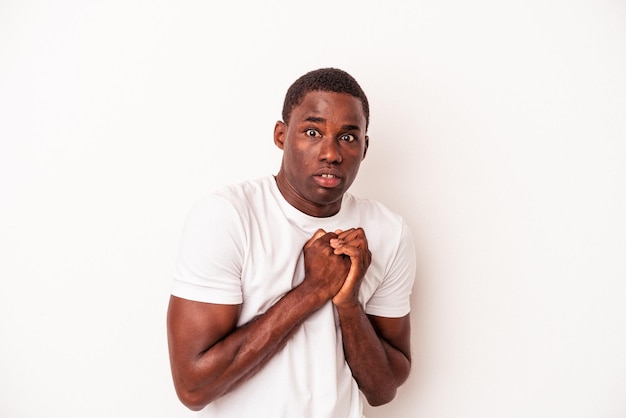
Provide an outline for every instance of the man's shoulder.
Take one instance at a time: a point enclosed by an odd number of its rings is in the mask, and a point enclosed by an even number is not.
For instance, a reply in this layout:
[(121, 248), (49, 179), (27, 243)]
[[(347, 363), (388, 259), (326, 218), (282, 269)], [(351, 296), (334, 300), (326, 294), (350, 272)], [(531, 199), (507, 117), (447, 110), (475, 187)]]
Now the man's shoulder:
[(255, 201), (263, 200), (263, 197), (272, 193), (272, 176), (266, 176), (260, 178), (229, 184), (207, 192), (202, 195), (198, 202), (199, 206), (213, 206), (215, 205), (226, 206), (237, 209), (245, 208), (254, 204)]
[(247, 180), (227, 185), (208, 193), (209, 196), (215, 196), (227, 198), (251, 198), (271, 192), (271, 189), (273, 178), (272, 176), (266, 176), (258, 178)]
[(263, 210), (268, 201), (272, 201), (273, 190), (272, 187), (273, 176), (267, 176), (261, 178), (234, 183), (204, 193), (195, 203), (192, 207), (191, 212), (199, 216), (224, 217), (231, 217), (248, 218), (250, 214)]
[(188, 212), (187, 221), (206, 225), (210, 224), (213, 228), (233, 226), (240, 227), (264, 209), (264, 202), (270, 200), (267, 195), (272, 193), (271, 188), (271, 176), (227, 185), (214, 190), (203, 193)]

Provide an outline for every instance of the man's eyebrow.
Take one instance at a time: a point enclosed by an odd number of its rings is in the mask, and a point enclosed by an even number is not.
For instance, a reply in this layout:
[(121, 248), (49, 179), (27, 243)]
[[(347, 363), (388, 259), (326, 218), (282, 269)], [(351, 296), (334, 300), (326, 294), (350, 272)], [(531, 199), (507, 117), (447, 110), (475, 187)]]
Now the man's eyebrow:
[[(314, 123), (325, 123), (327, 119), (320, 117), (310, 116), (306, 118), (305, 117), (304, 121)], [(361, 130), (360, 126), (356, 125), (342, 125), (342, 130), (347, 131)]]
[(326, 121), (326, 119), (319, 117), (310, 116), (305, 119), (306, 122), (321, 123), (327, 122)]

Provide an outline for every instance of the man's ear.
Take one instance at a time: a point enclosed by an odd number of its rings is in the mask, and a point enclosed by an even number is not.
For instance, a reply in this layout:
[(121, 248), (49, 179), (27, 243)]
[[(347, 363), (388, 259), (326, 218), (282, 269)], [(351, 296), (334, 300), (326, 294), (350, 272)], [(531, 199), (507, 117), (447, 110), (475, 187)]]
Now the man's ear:
[(365, 147), (363, 153), (362, 160), (365, 159), (369, 145), (369, 136), (366, 135), (365, 138)]
[(284, 148), (284, 141), (286, 133), (286, 125), (285, 123), (281, 121), (277, 121), (275, 125), (274, 132), (274, 142), (279, 149), (283, 150)]

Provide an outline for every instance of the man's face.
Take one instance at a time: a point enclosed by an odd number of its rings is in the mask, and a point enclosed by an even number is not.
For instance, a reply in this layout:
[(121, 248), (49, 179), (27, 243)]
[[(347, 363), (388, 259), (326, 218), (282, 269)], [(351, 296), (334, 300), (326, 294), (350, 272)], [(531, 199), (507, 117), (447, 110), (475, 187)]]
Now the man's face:
[(277, 176), (277, 183), (281, 192), (288, 202), (299, 210), (312, 216), (324, 217), (333, 215), (339, 211), (342, 197), (355, 179), (361, 162), (365, 156), (367, 148), (366, 120), (360, 100), (349, 94), (320, 91), (314, 91), (307, 94), (300, 105), (294, 107), (289, 120), (284, 122), (276, 122), (274, 137), (275, 144), (284, 151), (281, 168)]

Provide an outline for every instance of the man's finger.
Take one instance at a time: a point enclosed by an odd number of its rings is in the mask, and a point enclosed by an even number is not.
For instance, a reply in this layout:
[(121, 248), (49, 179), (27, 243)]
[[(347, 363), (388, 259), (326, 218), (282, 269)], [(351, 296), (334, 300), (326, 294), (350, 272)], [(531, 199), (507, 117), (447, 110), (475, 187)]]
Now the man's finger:
[(322, 229), (318, 229), (313, 235), (307, 242), (304, 247), (306, 249), (307, 249), (318, 239), (325, 235), (327, 233)]
[(345, 255), (351, 258), (358, 257), (362, 256), (361, 255), (361, 249), (357, 246), (344, 244), (335, 248), (334, 249), (334, 253), (338, 255), (341, 254), (341, 255)]

